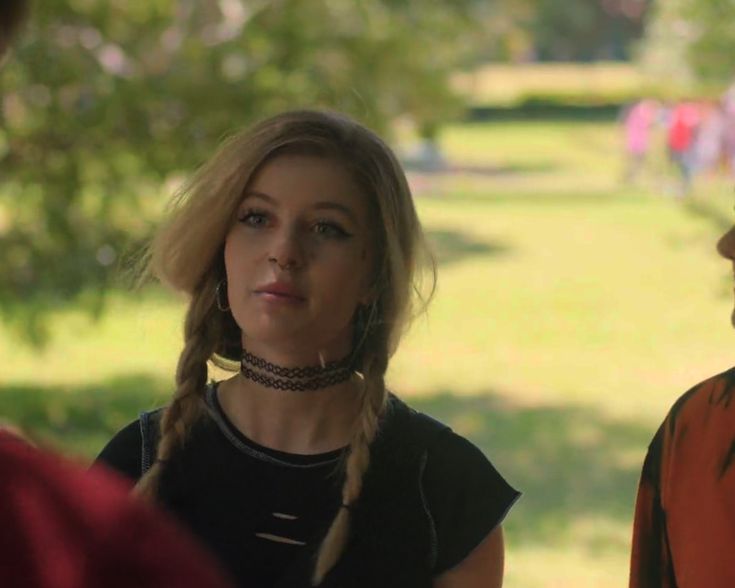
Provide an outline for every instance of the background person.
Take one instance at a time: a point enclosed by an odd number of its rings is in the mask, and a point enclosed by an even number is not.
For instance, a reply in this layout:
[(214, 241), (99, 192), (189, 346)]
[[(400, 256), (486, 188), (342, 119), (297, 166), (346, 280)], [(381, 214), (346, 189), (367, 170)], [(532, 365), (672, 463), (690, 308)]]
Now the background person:
[(678, 172), (679, 180), (676, 195), (683, 198), (690, 193), (696, 166), (696, 160), (694, 148), (698, 129), (700, 122), (700, 116), (697, 105), (689, 100), (674, 105), (668, 117), (667, 144), (669, 157)]
[(651, 99), (643, 99), (636, 102), (627, 109), (623, 117), (623, 123), (625, 138), (626, 161), (625, 182), (633, 182), (640, 174), (650, 150), (651, 146), (653, 128), (658, 116), (658, 103)]
[[(504, 554), (501, 521), (518, 496), (477, 448), (441, 424), (412, 410), (385, 389), (384, 374), (406, 323), (427, 252), (406, 179), (393, 153), (376, 135), (343, 115), (305, 111), (282, 114), (230, 139), (181, 192), (176, 210), (151, 245), (151, 270), (161, 281), (190, 296), (174, 397), (164, 410), (147, 413), (119, 433), (102, 452), (99, 459), (138, 481), (138, 492), (156, 498), (184, 521), (217, 553), (242, 586), (377, 586), (494, 587), (502, 584)], [(229, 379), (207, 385), (209, 361), (239, 372)]]
[(71, 588), (126, 587), (218, 588), (230, 585), (219, 571), (217, 565), (184, 530), (139, 500), (133, 499), (123, 481), (101, 471), (89, 472), (54, 455), (36, 449), (15, 435), (0, 429), (0, 585), (6, 588)]

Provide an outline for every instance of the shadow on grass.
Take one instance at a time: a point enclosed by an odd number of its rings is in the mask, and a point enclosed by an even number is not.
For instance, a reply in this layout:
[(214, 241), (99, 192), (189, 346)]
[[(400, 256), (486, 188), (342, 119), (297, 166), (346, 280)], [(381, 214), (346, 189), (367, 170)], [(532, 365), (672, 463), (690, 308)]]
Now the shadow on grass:
[(143, 374), (127, 375), (80, 387), (31, 385), (0, 385), (0, 417), (19, 427), (32, 438), (43, 445), (49, 445), (63, 452), (76, 455), (83, 459), (92, 459), (115, 432), (136, 418), (141, 411), (163, 405), (172, 392), (172, 383)]
[(469, 256), (476, 255), (499, 255), (506, 254), (510, 251), (510, 247), (503, 243), (484, 240), (477, 240), (459, 231), (447, 230), (429, 230), (426, 237), (432, 245), (439, 264), (446, 265), (456, 261), (460, 261)]
[[(507, 525), (514, 543), (550, 544), (564, 538), (566, 532), (578, 539), (582, 532), (584, 547), (591, 553), (610, 548), (627, 549), (627, 532), (618, 544), (607, 528), (595, 528), (599, 520), (611, 520), (614, 525), (628, 527), (631, 521), (642, 458), (654, 432), (648, 425), (612, 419), (588, 407), (572, 406), (517, 407), (490, 392), (474, 396), (454, 396), (445, 390), (434, 395), (411, 398), (410, 403), (416, 408), (446, 423), (480, 447), (512, 485), (524, 494), (508, 516)], [(588, 526), (580, 531), (579, 524)]]
[(719, 233), (723, 233), (729, 230), (733, 225), (732, 211), (726, 211), (712, 203), (701, 199), (688, 198), (684, 202), (684, 210), (693, 216), (701, 218), (708, 221)]

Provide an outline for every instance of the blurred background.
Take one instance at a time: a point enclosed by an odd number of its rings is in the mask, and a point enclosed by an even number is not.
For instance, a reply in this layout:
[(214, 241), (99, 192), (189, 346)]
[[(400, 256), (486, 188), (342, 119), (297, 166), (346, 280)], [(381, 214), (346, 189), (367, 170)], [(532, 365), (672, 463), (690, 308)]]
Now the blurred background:
[(564, 0), (421, 0), (211, 0), (48, 0), (38, 2), (0, 77), (0, 415), (45, 444), (89, 462), (116, 430), (169, 397), (180, 342), (184, 302), (154, 285), (133, 291), (128, 274), (137, 252), (160, 220), (171, 192), (234, 130), (264, 116), (292, 107), (331, 107), (347, 112), (386, 135), (404, 161), (421, 216), (439, 259), (439, 289), (427, 315), (419, 319), (392, 364), (389, 381), (394, 390), (476, 442), (524, 495), (506, 520), (508, 588), (611, 587), (626, 583), (633, 506), (638, 475), (647, 444), (673, 401), (691, 385), (732, 365), (732, 270), (714, 253), (715, 240), (732, 222), (735, 139), (735, 93), (729, 90), (735, 68), (735, 3), (706, 0)]

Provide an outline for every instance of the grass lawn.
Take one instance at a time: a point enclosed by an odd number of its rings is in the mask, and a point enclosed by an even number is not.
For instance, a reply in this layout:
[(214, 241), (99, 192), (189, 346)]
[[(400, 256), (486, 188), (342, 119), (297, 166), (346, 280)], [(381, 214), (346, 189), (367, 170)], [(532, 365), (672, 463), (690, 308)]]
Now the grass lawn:
[[(460, 125), (447, 129), (441, 140), (454, 169), (450, 174), (412, 175), (421, 216), (440, 260), (439, 288), (428, 313), (417, 321), (391, 366), (390, 385), (417, 407), (445, 421), (476, 442), (524, 495), (511, 512), (505, 524), (508, 545), (506, 586), (510, 588), (619, 587), (626, 583), (631, 519), (636, 483), (646, 446), (671, 403), (692, 384), (730, 366), (735, 335), (727, 323), (732, 303), (731, 270), (714, 252), (715, 240), (730, 221), (732, 191), (727, 179), (704, 179), (686, 203), (673, 198), (659, 158), (637, 187), (622, 186), (617, 133), (612, 123), (508, 123)], [(28, 428), (40, 438), (88, 461), (115, 430), (135, 418), (139, 411), (163, 402), (171, 387), (181, 328), (182, 304), (153, 289), (135, 297), (113, 296), (108, 313), (96, 324), (74, 311), (55, 319), (53, 339), (44, 351), (32, 351), (0, 330), (0, 350), (4, 363), (0, 378), (0, 414)]]

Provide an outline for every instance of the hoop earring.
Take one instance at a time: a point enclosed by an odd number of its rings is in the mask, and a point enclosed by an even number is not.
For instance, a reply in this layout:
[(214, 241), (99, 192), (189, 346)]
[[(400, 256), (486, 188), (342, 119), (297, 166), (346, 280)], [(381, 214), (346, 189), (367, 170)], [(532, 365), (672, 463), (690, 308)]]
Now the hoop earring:
[[(227, 280), (223, 278), (217, 285), (215, 292), (215, 296), (217, 308), (222, 312), (226, 312), (230, 310), (229, 301), (228, 302), (226, 287), (227, 289)], [(222, 302), (223, 298), (224, 293), (224, 303)]]

